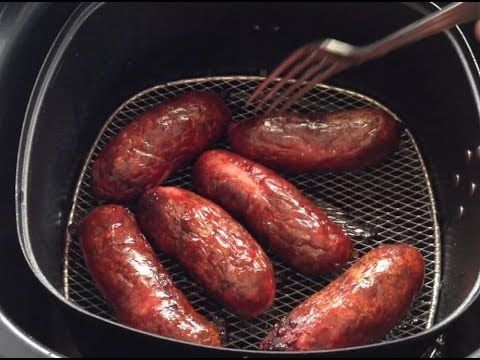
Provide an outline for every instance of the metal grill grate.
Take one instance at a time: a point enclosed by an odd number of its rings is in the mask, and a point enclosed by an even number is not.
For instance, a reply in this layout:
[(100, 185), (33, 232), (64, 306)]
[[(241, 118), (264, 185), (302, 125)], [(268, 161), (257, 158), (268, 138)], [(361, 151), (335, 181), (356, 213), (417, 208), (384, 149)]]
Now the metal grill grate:
[[(426, 266), (426, 277), (420, 294), (409, 312), (401, 322), (384, 340), (400, 338), (421, 332), (433, 324), (439, 287), (440, 273), (440, 241), (432, 191), (421, 156), (413, 138), (407, 129), (402, 132), (400, 149), (383, 163), (362, 171), (322, 174), (306, 174), (288, 178), (315, 202), (322, 206), (333, 220), (341, 224), (354, 241), (357, 257), (380, 244), (403, 242), (416, 246), (423, 254)], [(285, 315), (303, 300), (321, 289), (338, 274), (314, 278), (298, 274), (269, 252), (275, 268), (278, 289), (274, 305), (267, 313), (248, 321), (243, 321), (211, 300), (196, 282), (191, 279), (176, 262), (159, 254), (164, 265), (170, 271), (177, 286), (183, 290), (195, 308), (224, 328), (224, 347), (255, 350), (259, 342), (279, 319)], [(96, 204), (91, 188), (90, 167), (97, 155), (112, 136), (135, 117), (153, 105), (190, 90), (212, 90), (223, 96), (232, 111), (234, 121), (253, 115), (242, 106), (248, 96), (262, 81), (262, 77), (238, 77), (215, 77), (180, 81), (157, 86), (140, 93), (123, 104), (112, 116), (101, 130), (88, 156), (78, 182), (69, 219), (69, 230), (73, 229)], [(110, 309), (96, 289), (85, 267), (76, 238), (67, 231), (67, 242), (65, 250), (64, 287), (65, 297), (94, 314), (114, 320)], [(384, 107), (373, 100), (359, 94), (342, 89), (319, 85), (295, 104), (295, 110), (307, 112), (318, 111), (331, 111), (369, 106)], [(167, 184), (191, 189), (190, 167), (174, 174)], [(216, 147), (227, 147), (222, 142)]]

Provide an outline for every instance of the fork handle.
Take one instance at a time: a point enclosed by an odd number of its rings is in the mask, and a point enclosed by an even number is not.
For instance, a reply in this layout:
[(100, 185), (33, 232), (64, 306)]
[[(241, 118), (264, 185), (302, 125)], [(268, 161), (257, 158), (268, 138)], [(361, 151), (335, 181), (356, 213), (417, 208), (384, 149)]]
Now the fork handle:
[(444, 8), (429, 15), (405, 27), (370, 45), (365, 48), (369, 54), (368, 58), (370, 59), (385, 55), (391, 51), (406, 45), (423, 39), (449, 29), (454, 26), (480, 18), (480, 2), (454, 2)]

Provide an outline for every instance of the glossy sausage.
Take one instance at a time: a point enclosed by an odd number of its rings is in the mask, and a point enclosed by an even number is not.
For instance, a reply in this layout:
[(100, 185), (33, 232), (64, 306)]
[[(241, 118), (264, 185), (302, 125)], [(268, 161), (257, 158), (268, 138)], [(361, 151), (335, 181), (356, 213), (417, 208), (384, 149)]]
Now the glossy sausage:
[(352, 251), (352, 243), (340, 227), (327, 218), (326, 214), (308, 199), (293, 185), (268, 168), (230, 152), (222, 150), (213, 150), (203, 153), (194, 165), (193, 174), (195, 186), (199, 193), (213, 200), (240, 220), (254, 233), (257, 238), (265, 241), (270, 248), (299, 271), (309, 274), (330, 271), (343, 266), (348, 260)]
[(356, 262), (351, 268), (321, 291), (312, 296), (295, 308), (282, 320), (273, 329), (260, 345), (261, 350), (300, 351), (336, 349), (368, 344), (381, 339), (394, 327), (409, 308), (422, 285), (424, 276), (424, 261), (419, 251), (412, 247), (404, 244), (381, 246), (369, 252)]
[(161, 250), (170, 256), (174, 257), (206, 288), (213, 298), (225, 304), (233, 311), (245, 317), (251, 317), (264, 312), (272, 305), (275, 295), (275, 277), (270, 261), (262, 249), (245, 229), (225, 211), (217, 205), (206, 199), (189, 191), (171, 187), (156, 187), (146, 192), (139, 200), (138, 213), (139, 223), (146, 234), (150, 235)]
[(273, 168), (293, 174), (308, 172), (322, 172), (340, 170), (351, 170), (360, 169), (378, 163), (392, 153), (399, 145), (400, 134), (398, 123), (390, 113), (378, 108), (364, 108), (360, 109), (318, 114), (280, 113), (252, 118), (229, 125), (229, 139), (231, 147), (235, 152)]
[(114, 201), (129, 201), (134, 199), (147, 189), (160, 184), (171, 174), (184, 166), (198, 155), (208, 146), (219, 139), (223, 133), (230, 116), (229, 111), (222, 99), (213, 93), (193, 91), (161, 104), (143, 114), (126, 126), (115, 136), (111, 140), (95, 161), (92, 174), (94, 191), (99, 199)]
[(96, 208), (89, 213), (81, 224), (79, 230), (81, 248), (87, 267), (99, 290), (113, 309), (119, 321), (124, 324), (141, 330), (176, 339), (206, 345), (220, 345), (220, 336), (214, 325), (195, 311), (183, 293), (175, 287), (169, 275), (140, 231), (134, 217), (128, 209), (118, 205), (104, 205)]

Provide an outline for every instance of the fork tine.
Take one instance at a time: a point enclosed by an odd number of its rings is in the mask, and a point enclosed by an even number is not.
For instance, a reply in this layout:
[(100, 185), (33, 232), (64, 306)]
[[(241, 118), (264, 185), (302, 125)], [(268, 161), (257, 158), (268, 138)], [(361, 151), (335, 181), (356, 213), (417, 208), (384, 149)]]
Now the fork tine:
[(246, 102), (246, 106), (250, 106), (253, 102), (264, 89), (282, 73), (309, 52), (307, 51), (312, 45), (307, 45), (300, 48), (295, 51), (276, 68), (273, 73), (266, 78), (263, 82), (255, 91)]
[(311, 64), (314, 62), (317, 53), (318, 52), (314, 51), (307, 57), (301, 62), (292, 67), (290, 71), (272, 88), (268, 92), (261, 100), (257, 105), (257, 108), (261, 108), (266, 103), (275, 95), (277, 91), (283, 87), (287, 82), (293, 79)]
[(309, 91), (318, 84), (322, 82), (326, 79), (341, 71), (346, 66), (342, 66), (339, 62), (333, 64), (324, 71), (320, 73), (314, 78), (311, 80), (299, 91), (283, 105), (279, 111), (285, 111), (289, 109), (294, 103)]
[[(328, 59), (326, 55), (318, 64), (313, 67), (309, 69), (294, 83), (286, 90), (267, 108), (266, 113), (267, 114), (273, 110), (286, 99), (306, 81), (307, 81), (313, 76), (314, 76), (325, 67)], [(257, 106), (254, 111), (256, 112), (260, 110), (261, 106)]]

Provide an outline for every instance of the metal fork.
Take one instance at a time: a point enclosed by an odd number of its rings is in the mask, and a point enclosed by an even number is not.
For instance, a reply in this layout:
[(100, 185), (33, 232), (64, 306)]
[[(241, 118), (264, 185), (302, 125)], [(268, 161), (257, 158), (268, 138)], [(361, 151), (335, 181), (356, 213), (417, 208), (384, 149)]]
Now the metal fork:
[[(264, 107), (267, 114), (274, 110), (284, 111), (288, 109), (299, 99), (309, 91), (317, 84), (321, 83), (330, 77), (348, 68), (382, 56), (403, 46), (447, 30), (456, 25), (480, 18), (480, 2), (456, 2), (403, 28), (380, 40), (366, 46), (354, 46), (338, 40), (328, 38), (322, 41), (306, 45), (295, 51), (274, 70), (272, 74), (260, 85), (247, 101), (247, 106), (252, 105), (255, 101), (259, 101), (256, 105), (254, 112), (258, 112)], [(283, 92), (268, 106), (268, 102), (273, 99), (284, 86)], [(272, 88), (267, 89), (273, 82), (277, 82)]]

